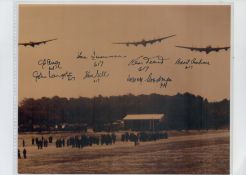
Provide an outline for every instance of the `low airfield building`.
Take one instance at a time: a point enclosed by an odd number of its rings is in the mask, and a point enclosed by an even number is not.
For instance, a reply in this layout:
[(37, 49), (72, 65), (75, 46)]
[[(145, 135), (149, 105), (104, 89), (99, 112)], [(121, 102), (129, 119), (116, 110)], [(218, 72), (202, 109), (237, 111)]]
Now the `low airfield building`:
[(129, 129), (135, 131), (151, 131), (162, 130), (164, 127), (165, 118), (164, 114), (127, 114), (123, 119), (124, 123), (124, 127), (125, 129)]

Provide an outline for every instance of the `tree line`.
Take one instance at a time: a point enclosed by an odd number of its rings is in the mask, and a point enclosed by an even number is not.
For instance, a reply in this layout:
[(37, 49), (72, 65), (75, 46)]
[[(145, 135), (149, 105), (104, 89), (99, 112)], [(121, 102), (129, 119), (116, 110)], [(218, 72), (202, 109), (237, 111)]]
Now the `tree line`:
[(39, 99), (27, 98), (20, 102), (18, 108), (18, 125), (28, 131), (31, 131), (34, 125), (42, 125), (48, 128), (62, 123), (79, 124), (85, 124), (89, 127), (95, 127), (96, 125), (109, 124), (122, 119), (128, 114), (156, 114), (163, 113), (165, 116), (165, 127), (168, 129), (208, 129), (229, 128), (230, 122), (230, 101), (226, 99), (218, 102), (210, 102), (202, 97), (187, 93), (181, 94), (179, 93), (173, 96), (156, 94), (146, 95), (140, 95), (136, 96), (131, 94), (119, 96), (104, 97), (100, 95), (92, 98), (81, 97), (77, 98), (66, 98), (55, 96), (51, 98), (43, 97)]

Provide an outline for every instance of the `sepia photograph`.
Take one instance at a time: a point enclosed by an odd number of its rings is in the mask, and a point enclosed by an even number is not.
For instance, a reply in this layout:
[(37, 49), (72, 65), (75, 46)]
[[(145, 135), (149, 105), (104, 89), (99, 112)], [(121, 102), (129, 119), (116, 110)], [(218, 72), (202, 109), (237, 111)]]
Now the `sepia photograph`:
[(230, 105), (231, 29), (231, 5), (167, 4), (117, 4), (18, 4), (18, 129), (17, 148), (18, 156), (17, 171), (21, 174), (230, 174)]

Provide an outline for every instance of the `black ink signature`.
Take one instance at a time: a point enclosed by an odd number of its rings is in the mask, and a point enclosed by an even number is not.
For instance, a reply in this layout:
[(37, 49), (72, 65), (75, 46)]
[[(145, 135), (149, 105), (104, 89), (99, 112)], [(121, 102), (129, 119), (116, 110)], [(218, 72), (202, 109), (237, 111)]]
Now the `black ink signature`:
[(104, 63), (104, 61), (100, 60), (98, 61), (94, 61), (94, 65), (93, 63), (94, 67), (103, 67)]
[(49, 76), (49, 78), (56, 78), (67, 79), (68, 81), (75, 80), (75, 77), (72, 72), (65, 71), (67, 72), (63, 73), (54, 73), (54, 72), (49, 70), (48, 74)]
[(187, 64), (185, 65), (189, 64), (204, 65), (210, 65), (210, 62), (207, 60), (194, 58), (192, 59), (186, 59), (178, 58), (175, 63), (176, 64), (182, 64), (180, 65)]
[(176, 64), (181, 64), (179, 65), (188, 64), (190, 63), (190, 59), (186, 59), (178, 58), (175, 63)]
[(191, 64), (202, 65), (210, 65), (210, 62), (206, 60), (194, 58), (191, 60)]
[(84, 75), (83, 79), (94, 78), (104, 78), (109, 77), (109, 73), (106, 71), (104, 71), (96, 70), (96, 73), (94, 73), (89, 70), (87, 71), (85, 71), (85, 75)]
[(140, 67), (139, 66), (137, 70), (139, 71), (142, 71), (147, 72), (149, 70), (149, 66), (141, 66)]
[(32, 74), (32, 75), (35, 79), (36, 82), (41, 79), (44, 79), (48, 77), (44, 75), (43, 74), (42, 72), (34, 71)]
[(130, 75), (129, 74), (126, 80), (128, 82), (134, 83), (138, 83), (142, 84), (143, 82), (150, 83), (154, 83), (159, 84), (160, 88), (166, 88), (169, 82), (173, 81), (172, 80), (170, 77), (166, 77), (166, 79), (164, 76), (158, 75), (154, 77), (153, 74), (154, 73), (150, 73), (147, 77), (139, 76), (137, 77)]
[(78, 53), (77, 58), (78, 59), (87, 59), (87, 56), (84, 56), (82, 51)]
[(140, 56), (131, 60), (128, 64), (128, 66), (140, 65), (147, 64), (145, 65), (149, 64), (147, 65), (156, 64), (163, 64), (165, 60), (168, 60), (168, 58), (164, 58), (163, 56), (158, 55), (156, 56), (150, 57), (144, 56)]
[(128, 56), (116, 55), (106, 55), (108, 56), (102, 55), (97, 55), (95, 50), (94, 52), (93, 50), (92, 56), (91, 54), (91, 59), (94, 60), (101, 59), (116, 58), (125, 58)]
[(194, 59), (188, 59), (178, 58), (175, 62), (174, 64), (179, 65), (185, 65), (184, 68), (187, 69), (191, 69), (196, 65), (210, 65), (210, 61), (202, 59), (192, 58)]
[(136, 77), (129, 75), (128, 74), (127, 80), (128, 82), (135, 83), (137, 82), (142, 83), (144, 78), (142, 76)]
[(166, 88), (168, 84), (168, 83), (172, 81), (173, 80), (169, 77), (166, 78), (160, 75), (159, 75), (155, 77), (154, 78), (153, 73), (150, 73), (146, 79), (145, 78), (145, 82), (152, 83), (158, 83), (160, 84), (160, 88)]
[(38, 66), (39, 64), (42, 68), (42, 69), (46, 68), (44, 67), (47, 66), (52, 69), (61, 69), (62, 67), (61, 66), (61, 62), (57, 60), (53, 61), (52, 59), (40, 59), (38, 62)]

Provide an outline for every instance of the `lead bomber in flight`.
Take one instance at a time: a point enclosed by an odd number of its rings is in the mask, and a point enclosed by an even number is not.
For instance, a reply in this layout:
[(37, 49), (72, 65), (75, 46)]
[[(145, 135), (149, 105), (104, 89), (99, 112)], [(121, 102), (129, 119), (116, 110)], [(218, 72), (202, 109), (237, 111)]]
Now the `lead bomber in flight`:
[(217, 52), (221, 50), (223, 50), (227, 51), (230, 47), (216, 47), (208, 46), (204, 48), (191, 47), (181, 46), (177, 46), (175, 47), (181, 48), (188, 49), (192, 51), (206, 52), (206, 54), (208, 54), (213, 51)]
[(170, 35), (170, 36), (159, 38), (158, 39), (146, 40), (143, 39), (142, 41), (132, 42), (117, 42), (112, 44), (122, 44), (127, 46), (132, 45), (138, 46), (139, 45), (143, 45), (145, 48), (147, 44), (154, 44), (156, 42), (160, 42), (165, 39), (175, 36), (177, 35)]
[(53, 41), (58, 39), (56, 38), (48, 40), (47, 40), (35, 42), (29, 41), (31, 42), (25, 43), (20, 43), (17, 45), (22, 45), (26, 47), (27, 46), (35, 47), (37, 44), (37, 46), (41, 44), (46, 44), (48, 42)]

